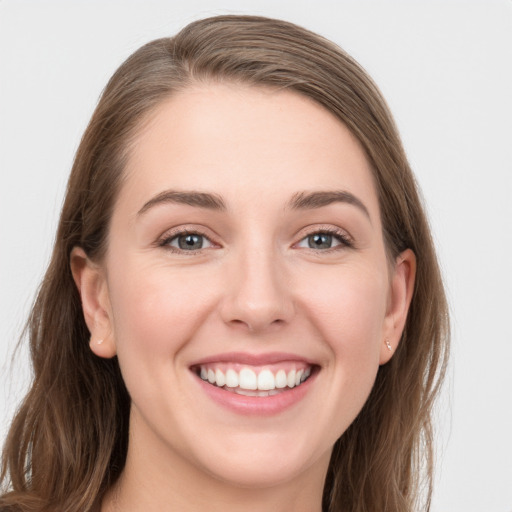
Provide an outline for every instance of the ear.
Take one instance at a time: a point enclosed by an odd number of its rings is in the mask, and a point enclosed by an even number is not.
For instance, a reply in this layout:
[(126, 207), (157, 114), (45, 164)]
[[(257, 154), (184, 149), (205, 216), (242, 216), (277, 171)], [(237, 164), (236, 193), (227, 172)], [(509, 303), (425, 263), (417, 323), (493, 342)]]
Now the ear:
[(80, 294), (85, 321), (91, 334), (90, 348), (98, 357), (111, 358), (116, 355), (116, 348), (113, 333), (112, 317), (106, 277), (101, 267), (90, 260), (83, 249), (75, 246), (71, 252), (70, 263), (73, 278)]
[(390, 281), (390, 295), (388, 301), (388, 307), (384, 324), (384, 336), (382, 343), (380, 357), (381, 366), (390, 360), (400, 341), (405, 324), (414, 289), (416, 270), (416, 258), (412, 250), (407, 249), (396, 258)]

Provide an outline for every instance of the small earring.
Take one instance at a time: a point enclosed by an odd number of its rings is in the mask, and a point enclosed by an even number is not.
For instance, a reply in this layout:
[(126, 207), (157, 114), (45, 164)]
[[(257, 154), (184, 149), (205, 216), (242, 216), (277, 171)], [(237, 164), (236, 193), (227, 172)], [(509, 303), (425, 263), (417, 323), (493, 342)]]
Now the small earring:
[(389, 351), (392, 351), (392, 347), (390, 341), (386, 339), (385, 342), (386, 345)]
[(101, 345), (104, 341), (103, 339), (100, 339), (96, 341), (97, 345)]

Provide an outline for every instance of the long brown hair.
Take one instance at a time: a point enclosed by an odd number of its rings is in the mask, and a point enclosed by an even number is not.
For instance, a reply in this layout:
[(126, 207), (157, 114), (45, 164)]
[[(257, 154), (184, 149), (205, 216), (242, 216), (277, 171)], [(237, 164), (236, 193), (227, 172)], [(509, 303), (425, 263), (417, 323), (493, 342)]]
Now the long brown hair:
[(345, 124), (359, 140), (372, 166), (380, 204), (384, 236), (390, 259), (409, 247), (417, 257), (416, 285), (403, 337), (392, 360), (379, 369), (371, 395), (355, 421), (335, 444), (324, 489), (323, 510), (355, 512), (429, 510), (432, 485), (433, 463), (432, 405), (445, 370), (449, 335), (447, 306), (429, 227), (419, 198), (417, 188), (390, 113), (378, 89), (361, 67), (338, 47), (319, 36), (287, 22), (252, 16), (220, 16), (191, 23), (173, 38), (158, 39), (140, 48), (117, 70), (106, 87), (78, 149), (68, 185), (51, 262), (27, 323), (34, 374), (32, 386), (13, 422), (4, 449), (1, 476), (5, 486), (0, 505), (9, 510), (55, 510), (73, 512), (92, 510), (120, 475), (127, 452), (130, 401), (116, 359), (107, 360), (96, 357), (89, 349), (89, 333), (84, 321), (80, 299), (71, 275), (69, 261), (72, 248), (80, 245), (91, 259), (101, 259), (108, 241), (109, 221), (123, 177), (123, 170), (133, 140), (146, 117), (167, 97), (197, 81), (224, 81), (293, 90), (318, 102)]

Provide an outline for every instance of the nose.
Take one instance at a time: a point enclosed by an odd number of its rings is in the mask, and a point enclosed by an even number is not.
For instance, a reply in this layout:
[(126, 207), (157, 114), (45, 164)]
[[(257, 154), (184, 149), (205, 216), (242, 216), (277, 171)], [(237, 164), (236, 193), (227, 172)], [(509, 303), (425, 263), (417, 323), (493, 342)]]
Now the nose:
[(245, 253), (237, 255), (236, 262), (230, 262), (226, 286), (221, 308), (221, 315), (224, 322), (232, 326), (242, 327), (253, 333), (260, 333), (288, 323), (294, 315), (294, 306), (290, 287), (290, 283), (279, 257), (270, 250), (265, 251), (260, 249), (249, 254)]

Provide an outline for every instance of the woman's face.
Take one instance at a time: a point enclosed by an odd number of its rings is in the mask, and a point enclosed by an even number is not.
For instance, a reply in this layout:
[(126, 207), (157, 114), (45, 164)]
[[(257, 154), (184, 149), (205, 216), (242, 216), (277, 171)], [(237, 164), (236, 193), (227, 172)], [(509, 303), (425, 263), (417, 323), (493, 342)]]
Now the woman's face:
[(323, 108), (296, 93), (230, 85), (199, 85), (176, 95), (158, 107), (133, 144), (124, 181), (112, 216), (107, 254), (102, 268), (87, 264), (98, 302), (94, 313), (86, 314), (93, 337), (92, 348), (99, 356), (117, 355), (132, 401), (129, 458), (163, 471), (194, 472), (241, 485), (275, 485), (309, 473), (324, 477), (332, 446), (359, 413), (371, 390), (379, 366), (392, 357), (385, 341), (396, 347), (401, 333), (412, 286), (413, 256), (407, 253), (391, 265), (387, 260), (376, 192), (366, 155), (348, 129)]

